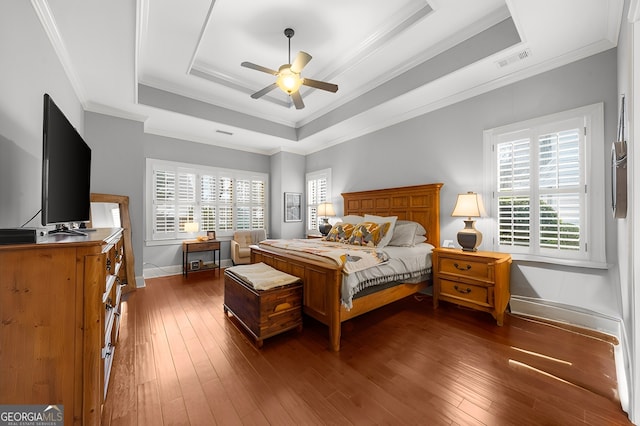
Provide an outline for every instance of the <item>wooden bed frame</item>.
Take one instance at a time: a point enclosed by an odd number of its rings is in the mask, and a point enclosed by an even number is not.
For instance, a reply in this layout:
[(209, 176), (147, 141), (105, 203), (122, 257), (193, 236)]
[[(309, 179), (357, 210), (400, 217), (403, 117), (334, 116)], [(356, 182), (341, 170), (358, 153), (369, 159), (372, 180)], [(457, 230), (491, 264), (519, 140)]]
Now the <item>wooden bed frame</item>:
[[(341, 323), (357, 316), (406, 297), (419, 291), (427, 286), (428, 282), (417, 284), (400, 284), (353, 300), (352, 310), (346, 310), (341, 303), (341, 288), (342, 278), (341, 267), (290, 254), (277, 253), (262, 247), (251, 247), (251, 263), (263, 262), (281, 271), (300, 277), (303, 281), (303, 312), (329, 327), (330, 348), (334, 351), (340, 351)], [(427, 231), (427, 241), (438, 248), (440, 237), (440, 198), (439, 194), (442, 183), (347, 193), (342, 194), (344, 201), (344, 215), (363, 215), (367, 213), (382, 216), (398, 216), (398, 220), (411, 220), (421, 223)]]

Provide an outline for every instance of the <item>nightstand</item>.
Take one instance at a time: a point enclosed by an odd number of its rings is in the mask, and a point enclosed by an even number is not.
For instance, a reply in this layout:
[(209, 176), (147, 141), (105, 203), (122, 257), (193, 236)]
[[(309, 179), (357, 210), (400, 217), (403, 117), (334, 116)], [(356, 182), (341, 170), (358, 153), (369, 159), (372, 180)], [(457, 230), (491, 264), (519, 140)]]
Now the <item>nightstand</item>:
[(448, 248), (435, 248), (432, 253), (434, 285), (433, 294), (433, 304), (436, 309), (440, 300), (451, 302), (463, 306), (492, 314), (499, 326), (503, 326), (504, 313), (510, 300), (510, 268), (512, 261), (510, 254), (484, 251), (470, 252)]
[[(216, 240), (189, 240), (187, 241), (183, 241), (182, 245), (183, 257), (183, 275), (186, 277), (189, 271), (201, 270), (220, 269), (220, 241)], [(191, 268), (189, 262), (189, 254), (195, 252), (205, 252), (210, 250), (213, 254), (213, 263), (206, 265), (196, 262), (197, 266), (197, 269)], [(216, 263), (216, 253), (218, 259)]]

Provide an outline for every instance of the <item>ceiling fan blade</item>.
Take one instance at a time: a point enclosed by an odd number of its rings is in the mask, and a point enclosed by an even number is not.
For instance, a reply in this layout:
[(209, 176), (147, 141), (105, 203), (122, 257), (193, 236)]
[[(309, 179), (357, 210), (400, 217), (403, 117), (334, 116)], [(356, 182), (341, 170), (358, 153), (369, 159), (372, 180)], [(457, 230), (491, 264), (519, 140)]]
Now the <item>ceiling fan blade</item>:
[(276, 83), (272, 83), (272, 84), (251, 95), (251, 98), (256, 99), (260, 98), (261, 97), (278, 87)]
[(303, 85), (323, 90), (333, 92), (333, 93), (337, 92), (338, 88), (339, 87), (335, 84), (325, 82), (311, 79), (307, 78), (304, 78), (302, 83)]
[(290, 67), (291, 71), (295, 73), (299, 74), (306, 65), (312, 58), (312, 56), (305, 52), (301, 51), (297, 53), (297, 55)]
[(265, 67), (249, 62), (241, 62), (241, 66), (259, 71), (271, 74), (277, 76), (278, 72), (274, 70)]
[(296, 108), (297, 109), (303, 109), (305, 106), (300, 93), (301, 92), (297, 91), (290, 94), (291, 97)]

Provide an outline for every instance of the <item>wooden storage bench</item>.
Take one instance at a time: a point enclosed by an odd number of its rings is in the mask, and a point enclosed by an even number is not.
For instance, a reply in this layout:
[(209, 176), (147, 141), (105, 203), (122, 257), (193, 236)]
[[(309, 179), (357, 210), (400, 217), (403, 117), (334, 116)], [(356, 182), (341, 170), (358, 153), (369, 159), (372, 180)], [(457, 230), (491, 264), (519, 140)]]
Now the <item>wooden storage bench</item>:
[(298, 280), (294, 283), (265, 290), (256, 290), (253, 285), (234, 273), (226, 270), (224, 274), (224, 310), (225, 314), (231, 313), (254, 338), (258, 347), (262, 347), (263, 340), (278, 334), (295, 328), (302, 331), (302, 282)]

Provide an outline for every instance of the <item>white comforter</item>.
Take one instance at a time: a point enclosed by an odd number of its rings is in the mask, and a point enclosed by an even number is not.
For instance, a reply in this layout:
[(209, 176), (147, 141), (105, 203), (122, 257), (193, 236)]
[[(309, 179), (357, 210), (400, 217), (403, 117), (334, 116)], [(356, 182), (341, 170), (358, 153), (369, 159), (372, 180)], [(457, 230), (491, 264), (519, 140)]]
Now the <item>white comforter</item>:
[(381, 284), (393, 282), (418, 282), (423, 281), (425, 276), (430, 273), (432, 264), (431, 259), (431, 253), (434, 247), (426, 242), (410, 247), (385, 246), (382, 250), (386, 252), (389, 258), (387, 262), (347, 275), (343, 275), (341, 294), (342, 303), (347, 309), (351, 309), (353, 297), (356, 293), (366, 288)]
[[(343, 274), (341, 293), (341, 302), (347, 309), (351, 309), (353, 297), (356, 293), (366, 288), (381, 284), (393, 282), (421, 282), (431, 271), (431, 253), (434, 247), (427, 243), (421, 243), (411, 247), (385, 246), (383, 249), (374, 249), (385, 256), (376, 255), (378, 264), (369, 265), (365, 268), (355, 268)], [(266, 243), (260, 242), (265, 248), (284, 253), (288, 251), (295, 251), (297, 255), (327, 262), (331, 262), (328, 255), (312, 248), (324, 245), (326, 251), (338, 248), (349, 250), (353, 247), (340, 243), (334, 243), (315, 240), (273, 240)], [(356, 264), (362, 266), (362, 260)], [(312, 249), (304, 249), (305, 246)], [(338, 265), (342, 263), (335, 261)]]

